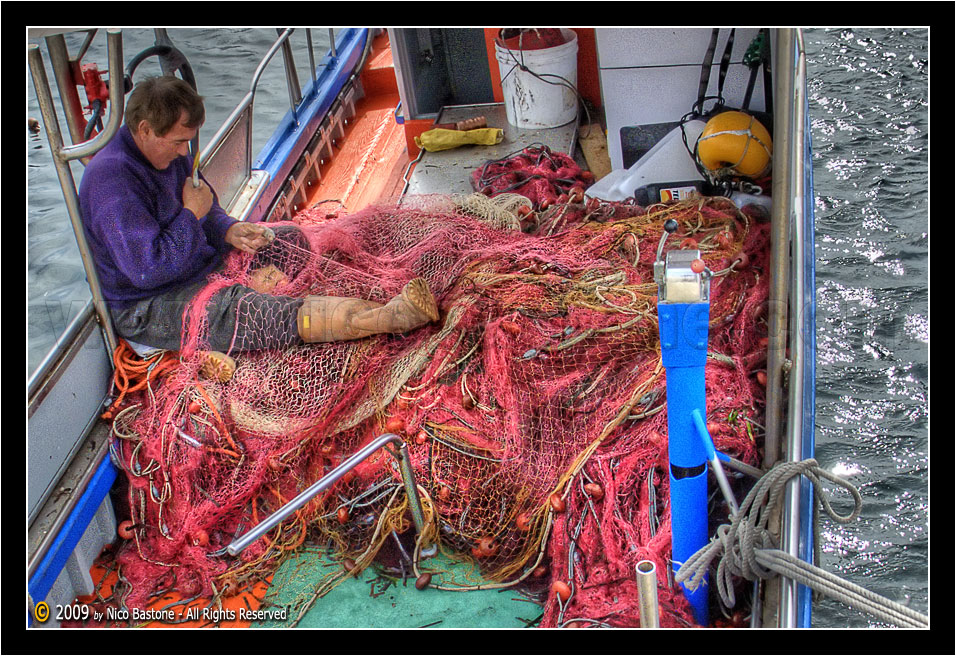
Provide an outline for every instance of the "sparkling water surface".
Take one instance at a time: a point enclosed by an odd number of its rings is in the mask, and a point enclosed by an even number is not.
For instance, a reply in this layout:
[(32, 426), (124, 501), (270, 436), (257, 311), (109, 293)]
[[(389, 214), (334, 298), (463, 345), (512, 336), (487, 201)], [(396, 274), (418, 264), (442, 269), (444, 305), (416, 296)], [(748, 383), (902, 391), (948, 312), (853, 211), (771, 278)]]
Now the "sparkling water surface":
[[(843, 526), (822, 515), (820, 522), (821, 567), (843, 578), (926, 614), (928, 601), (929, 450), (928, 381), (929, 319), (928, 296), (928, 32), (924, 29), (805, 29), (815, 192), (817, 309), (816, 454), (821, 466), (848, 479), (860, 490), (864, 503), (860, 519)], [(890, 626), (827, 598), (814, 605), (813, 627), (871, 627)], [(831, 495), (840, 508), (850, 507), (849, 494), (837, 489)]]
[[(929, 347), (928, 268), (928, 32), (924, 29), (805, 29), (815, 191), (817, 308), (816, 456), (822, 466), (857, 485), (865, 501), (860, 519), (842, 526), (822, 515), (820, 521), (821, 567), (926, 614), (928, 601)], [(28, 377), (70, 321), (90, 297), (45, 137), (28, 134)], [(275, 38), (274, 29), (170, 29), (170, 38), (188, 57), (207, 105), (207, 123), (199, 136), (204, 144), (245, 94), (258, 61)], [(258, 153), (289, 103), (279, 56), (265, 71), (255, 104), (253, 153)], [(814, 605), (813, 624), (816, 628), (888, 626), (825, 597)], [(123, 30), (126, 58), (153, 44), (152, 29)], [(105, 30), (100, 30), (85, 59), (106, 66)], [(297, 66), (303, 86), (310, 75), (303, 34), (297, 34)], [(831, 494), (838, 509), (849, 508), (850, 496), (836, 487)], [(41, 118), (28, 74), (28, 115)], [(329, 43), (326, 30), (313, 31), (317, 52), (324, 52)], [(139, 67), (137, 77), (160, 73), (153, 57)], [(66, 38), (71, 54), (78, 50), (82, 34)], [(79, 184), (83, 165), (73, 163), (74, 178)], [(49, 78), (54, 79), (43, 47)]]

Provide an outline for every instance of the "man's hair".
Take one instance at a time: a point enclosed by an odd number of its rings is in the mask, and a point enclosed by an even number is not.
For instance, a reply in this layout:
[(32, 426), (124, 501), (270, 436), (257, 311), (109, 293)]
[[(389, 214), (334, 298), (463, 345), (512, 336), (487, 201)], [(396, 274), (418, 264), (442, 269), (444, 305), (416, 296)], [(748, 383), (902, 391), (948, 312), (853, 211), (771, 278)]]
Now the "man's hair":
[(130, 130), (136, 132), (141, 121), (146, 120), (158, 136), (163, 136), (178, 124), (183, 111), (187, 113), (186, 127), (192, 128), (200, 126), (204, 122), (205, 114), (203, 99), (186, 81), (174, 76), (160, 76), (146, 79), (138, 84), (128, 97), (124, 114), (125, 121)]

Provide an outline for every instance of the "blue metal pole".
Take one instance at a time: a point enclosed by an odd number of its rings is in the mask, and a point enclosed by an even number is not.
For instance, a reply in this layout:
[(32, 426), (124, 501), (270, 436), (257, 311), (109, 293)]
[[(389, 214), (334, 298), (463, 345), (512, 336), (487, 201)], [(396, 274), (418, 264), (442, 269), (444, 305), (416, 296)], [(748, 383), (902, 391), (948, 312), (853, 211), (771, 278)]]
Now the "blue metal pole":
[[(705, 395), (704, 372), (707, 353), (709, 302), (664, 304), (659, 302), (658, 310), (662, 357), (666, 373), (672, 538), (672, 558), (674, 571), (708, 542), (707, 500), (708, 496), (706, 453), (694, 426), (693, 414), (695, 410), (705, 416)], [(693, 609), (696, 621), (705, 627), (709, 623), (708, 602), (709, 577), (705, 577), (701, 585), (694, 591), (683, 585), (685, 594)]]
[[(680, 228), (674, 219), (665, 223), (654, 266), (654, 278), (658, 285), (658, 316), (662, 363), (666, 372), (667, 412), (672, 543), (672, 567), (675, 572), (694, 554), (708, 543), (708, 487), (707, 470), (708, 452), (694, 422), (706, 418), (705, 368), (707, 356), (711, 272), (700, 258), (699, 250), (674, 250), (667, 253), (666, 260), (662, 257), (666, 239)], [(709, 577), (705, 576), (701, 584), (693, 591), (683, 584), (684, 593), (692, 607), (696, 622), (702, 626), (709, 625), (708, 598)]]

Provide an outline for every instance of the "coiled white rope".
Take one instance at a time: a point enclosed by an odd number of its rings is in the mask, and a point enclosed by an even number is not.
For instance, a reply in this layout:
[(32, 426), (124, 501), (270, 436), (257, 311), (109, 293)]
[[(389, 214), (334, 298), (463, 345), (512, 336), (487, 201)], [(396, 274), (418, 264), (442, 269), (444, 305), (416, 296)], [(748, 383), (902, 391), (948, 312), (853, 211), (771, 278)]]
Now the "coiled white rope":
[[(674, 579), (679, 583), (687, 582), (687, 588), (696, 589), (710, 568), (711, 562), (720, 555), (716, 576), (718, 592), (727, 607), (735, 606), (732, 577), (737, 575), (751, 581), (758, 577), (768, 579), (779, 573), (847, 605), (869, 613), (884, 621), (904, 627), (928, 627), (927, 617), (898, 603), (876, 594), (777, 549), (767, 525), (773, 510), (781, 501), (788, 481), (795, 476), (804, 475), (810, 480), (825, 511), (836, 522), (846, 524), (856, 519), (862, 507), (862, 496), (852, 484), (820, 468), (815, 459), (796, 462), (780, 463), (760, 478), (728, 525), (721, 525), (712, 541), (693, 555), (680, 567)], [(848, 490), (854, 499), (854, 508), (849, 515), (841, 515), (834, 511), (822, 488), (822, 477)]]

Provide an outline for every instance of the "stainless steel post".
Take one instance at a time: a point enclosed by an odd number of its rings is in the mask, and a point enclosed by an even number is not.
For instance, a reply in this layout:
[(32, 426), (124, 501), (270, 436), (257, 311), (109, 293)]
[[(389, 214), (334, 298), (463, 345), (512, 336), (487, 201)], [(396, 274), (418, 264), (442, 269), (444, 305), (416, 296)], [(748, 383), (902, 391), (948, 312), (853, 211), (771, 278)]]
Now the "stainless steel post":
[(63, 34), (54, 34), (45, 38), (58, 91), (64, 111), (66, 120), (72, 144), (83, 142), (84, 128), (78, 121), (78, 117), (82, 115), (82, 106), (77, 89), (77, 85), (72, 78), (68, 51)]
[(424, 514), (409, 458), (407, 447), (400, 436), (390, 433), (386, 433), (371, 442), (346, 460), (281, 508), (241, 537), (234, 540), (226, 549), (229, 554), (235, 556), (270, 530), (286, 519), (317, 495), (329, 488), (349, 471), (388, 443), (396, 443), (399, 449), (399, 463), (405, 489), (408, 496), (413, 520), (417, 533), (421, 534), (425, 527)]
[[(290, 40), (286, 39), (282, 44), (283, 58), (285, 69), (291, 109), (294, 118), (296, 114), (296, 108), (302, 99), (300, 87), (294, 61)], [(281, 36), (283, 33), (281, 29), (276, 29), (277, 34)], [(295, 30), (290, 29), (285, 30), (290, 34)]]
[(775, 101), (774, 114), (773, 159), (770, 284), (768, 303), (768, 338), (767, 397), (763, 467), (768, 468), (781, 458), (782, 408), (784, 397), (782, 368), (787, 340), (787, 330), (791, 210), (792, 206), (790, 165), (793, 83), (794, 38), (792, 29), (780, 29), (776, 31)]
[(101, 289), (92, 256), (84, 233), (75, 183), (69, 161), (91, 155), (104, 146), (119, 128), (123, 111), (122, 36), (120, 30), (109, 30), (107, 34), (110, 78), (110, 109), (103, 131), (89, 141), (65, 148), (41, 54), (37, 45), (31, 44), (28, 48), (28, 59), (32, 77), (59, 181), (78, 246), (81, 258), (91, 291), (94, 306), (111, 354), (116, 348), (118, 343)]
[(653, 561), (643, 560), (636, 565), (636, 574), (639, 594), (640, 614), (642, 628), (659, 628), (658, 585), (656, 571), (656, 566)]
[(413, 469), (411, 465), (409, 452), (407, 446), (404, 441), (401, 441), (399, 447), (400, 458), (399, 463), (404, 486), (407, 495), (410, 502), (411, 511), (416, 530), (420, 534), (424, 528), (425, 524), (424, 514), (419, 497)]
[(316, 78), (316, 74), (314, 56), (314, 50), (312, 38), (312, 33), (310, 28), (305, 29), (306, 34), (310, 66), (311, 76), (314, 85)]

